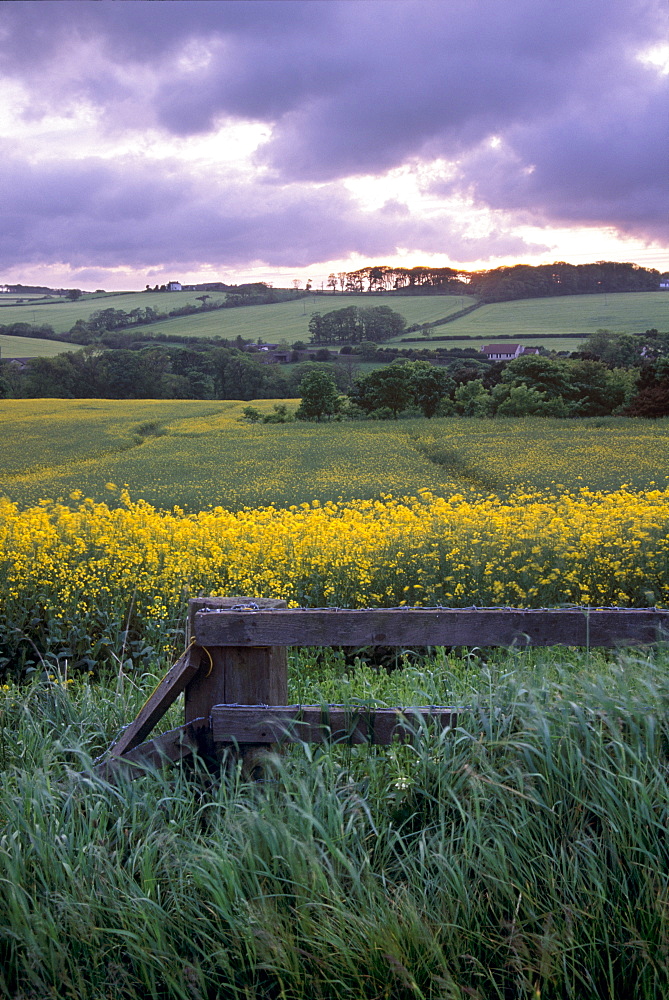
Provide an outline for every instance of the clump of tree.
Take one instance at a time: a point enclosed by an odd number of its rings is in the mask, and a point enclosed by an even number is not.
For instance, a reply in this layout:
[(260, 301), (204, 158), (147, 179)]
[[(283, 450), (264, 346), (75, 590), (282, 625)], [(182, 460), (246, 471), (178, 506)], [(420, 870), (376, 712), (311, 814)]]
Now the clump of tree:
[(280, 403), (274, 405), (271, 412), (263, 413), (255, 407), (249, 406), (245, 407), (242, 412), (242, 420), (252, 424), (262, 423), (263, 424), (280, 424), (293, 422), (296, 416), (289, 411), (286, 404)]
[(309, 322), (310, 341), (314, 344), (360, 344), (364, 342), (379, 343), (401, 335), (406, 330), (406, 320), (402, 315), (385, 306), (362, 308), (351, 306), (331, 311), (324, 314), (314, 313)]

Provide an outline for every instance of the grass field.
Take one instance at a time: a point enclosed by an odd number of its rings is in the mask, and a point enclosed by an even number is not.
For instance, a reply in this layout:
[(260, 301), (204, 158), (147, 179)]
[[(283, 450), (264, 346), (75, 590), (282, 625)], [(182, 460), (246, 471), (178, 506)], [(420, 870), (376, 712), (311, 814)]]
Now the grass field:
[(492, 340), (502, 334), (517, 338), (535, 337), (540, 333), (578, 334), (584, 337), (600, 328), (609, 329), (615, 332), (642, 333), (647, 329), (655, 328), (662, 332), (669, 330), (669, 293), (659, 291), (644, 293), (614, 293), (530, 299), (486, 305), (442, 328), (449, 335), (466, 334)]
[[(104, 484), (128, 485), (132, 495), (169, 510), (175, 503), (192, 511), (219, 506), (235, 510), (243, 506), (284, 505), (320, 500), (371, 498), (387, 493), (404, 496), (425, 488), (442, 495), (471, 490), (505, 493), (522, 488), (615, 489), (626, 483), (637, 490), (666, 485), (669, 469), (669, 420), (651, 422), (619, 418), (573, 421), (539, 419), (475, 420), (444, 418), (333, 424), (248, 425), (239, 419), (245, 403), (232, 401), (1, 400), (0, 405), (0, 465), (3, 470), (0, 491), (24, 505), (46, 497), (66, 500), (74, 488), (93, 498), (113, 502), (115, 495)], [(261, 411), (271, 411), (275, 400), (254, 403)], [(154, 422), (162, 433), (137, 433)]]
[(465, 296), (403, 297), (376, 296), (336, 295), (321, 295), (269, 305), (260, 305), (223, 310), (187, 317), (168, 320), (150, 327), (151, 332), (209, 337), (218, 336), (231, 341), (238, 336), (254, 340), (261, 338), (267, 342), (309, 340), (308, 324), (312, 314), (353, 306), (367, 308), (382, 305), (389, 307), (405, 316), (409, 325), (434, 321), (473, 303), (475, 299)]
[[(203, 294), (198, 292), (175, 292), (155, 293), (136, 292), (95, 294), (85, 295), (75, 303), (63, 298), (46, 303), (32, 302), (22, 305), (3, 305), (4, 298), (0, 297), (0, 326), (16, 322), (51, 325), (56, 333), (66, 333), (79, 319), (87, 320), (92, 313), (108, 308), (130, 312), (134, 309), (150, 307), (160, 312), (168, 312), (173, 309), (190, 304), (200, 307), (197, 296)], [(225, 294), (210, 293), (210, 302), (225, 300)]]
[[(526, 300), (488, 305), (437, 330), (433, 343), (439, 347), (438, 333), (472, 335), (492, 340), (503, 333), (526, 343), (534, 343), (540, 333), (586, 336), (600, 327), (620, 332), (642, 332), (653, 327), (662, 331), (669, 330), (669, 295), (665, 292), (571, 296)], [(384, 304), (404, 315), (408, 324), (432, 322), (475, 303), (470, 296), (363, 296), (340, 294), (325, 294), (277, 304), (230, 309), (171, 319), (150, 327), (151, 332), (190, 336), (256, 339), (260, 337), (269, 342), (308, 340), (308, 320), (314, 311), (323, 312), (352, 305), (364, 308)], [(14, 322), (49, 323), (58, 334), (68, 331), (78, 319), (86, 319), (95, 311), (110, 307), (126, 311), (149, 306), (163, 313), (186, 304), (197, 304), (198, 292), (150, 293), (136, 292), (86, 296), (74, 303), (63, 300), (50, 303), (28, 302), (24, 305), (3, 304), (10, 301), (0, 297), (0, 325)], [(223, 294), (211, 293), (211, 301), (222, 300)], [(555, 349), (571, 349), (572, 340)]]
[[(426, 732), (407, 746), (294, 748), (275, 761), (269, 783), (243, 782), (235, 770), (216, 778), (203, 769), (150, 771), (134, 783), (113, 787), (91, 773), (91, 759), (106, 748), (149, 693), (157, 677), (117, 675), (97, 683), (58, 675), (19, 688), (10, 683), (0, 689), (0, 993), (18, 1000), (203, 1000), (220, 996), (234, 1000), (381, 1000), (663, 1000), (669, 993), (666, 908), (669, 889), (667, 837), (669, 665), (665, 654), (603, 654), (547, 651), (435, 656), (390, 674), (331, 655), (318, 662), (309, 650), (290, 658), (289, 701), (307, 703), (465, 705), (458, 730), (439, 735)], [(174, 709), (160, 729), (181, 721)]]
[[(474, 299), (467, 296), (403, 296), (399, 298), (343, 295), (320, 295), (281, 303), (246, 307), (174, 318), (147, 328), (152, 332), (233, 339), (240, 335), (248, 339), (287, 340), (308, 339), (308, 322), (312, 313), (353, 305), (360, 307), (388, 305), (406, 317), (409, 324), (434, 321), (473, 303)], [(55, 300), (47, 303), (31, 302), (24, 305), (8, 304), (0, 296), (0, 325), (21, 322), (50, 324), (57, 334), (67, 332), (78, 319), (87, 320), (93, 312), (110, 307), (130, 313), (133, 309), (150, 307), (159, 312), (166, 312), (190, 304), (200, 306), (197, 298), (202, 292), (171, 292), (161, 293), (130, 292), (83, 296), (79, 301)], [(210, 303), (226, 300), (224, 293), (210, 293)]]
[(73, 346), (56, 341), (38, 338), (16, 337), (0, 335), (0, 358), (4, 360), (16, 358), (53, 357), (65, 351), (72, 350)]

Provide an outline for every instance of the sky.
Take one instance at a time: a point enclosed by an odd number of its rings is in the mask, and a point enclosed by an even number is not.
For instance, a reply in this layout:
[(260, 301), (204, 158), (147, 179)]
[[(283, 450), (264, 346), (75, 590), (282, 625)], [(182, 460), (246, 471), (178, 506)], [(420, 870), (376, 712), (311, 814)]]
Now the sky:
[(0, 282), (118, 290), (175, 281), (262, 281), (284, 286), (310, 278), (318, 288), (330, 273), (374, 264), (451, 266), (471, 270), (517, 263), (631, 261), (664, 271), (669, 268), (669, 5), (663, 0), (335, 0), (5, 0), (0, 5)]

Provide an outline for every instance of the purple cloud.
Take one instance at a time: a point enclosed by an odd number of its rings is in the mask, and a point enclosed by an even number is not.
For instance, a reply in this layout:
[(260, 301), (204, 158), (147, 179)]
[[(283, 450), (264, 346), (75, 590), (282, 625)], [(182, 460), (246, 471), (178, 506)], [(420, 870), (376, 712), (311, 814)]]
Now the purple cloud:
[(426, 223), (415, 218), (404, 206), (391, 204), (375, 215), (364, 211), (342, 185), (334, 183), (320, 187), (291, 186), (287, 191), (254, 181), (185, 179), (163, 163), (158, 173), (154, 164), (131, 159), (111, 161), (92, 158), (39, 166), (5, 156), (0, 160), (0, 189), (12, 191), (11, 207), (6, 213), (6, 223), (0, 230), (0, 267), (10, 268), (17, 260), (35, 264), (45, 260), (65, 260), (74, 267), (96, 266), (147, 268), (156, 263), (193, 268), (214, 260), (227, 268), (238, 268), (261, 256), (279, 266), (303, 266), (346, 256), (352, 246), (364, 245), (372, 255), (392, 255), (398, 246), (421, 246), (427, 252), (439, 252), (445, 240), (465, 254), (520, 253), (535, 249), (514, 235), (500, 231), (484, 238), (470, 238), (453, 228), (445, 216)]
[(56, 109), (66, 114), (86, 100), (98, 111), (108, 141), (152, 126), (168, 137), (204, 136), (229, 120), (266, 122), (272, 134), (256, 155), (264, 180), (204, 182), (187, 160), (67, 160), (57, 165), (4, 159), (0, 181), (10, 194), (0, 220), (0, 260), (45, 260), (55, 253), (74, 264), (217, 262), (227, 266), (260, 259), (275, 265), (298, 266), (355, 253), (371, 256), (392, 253), (397, 246), (473, 259), (528, 250), (524, 242), (499, 228), (488, 237), (471, 240), (445, 217), (413, 216), (396, 204), (374, 213), (362, 211), (339, 182), (349, 176), (380, 173), (412, 161), (441, 159), (459, 164), (454, 180), (433, 187), (432, 194), (471, 194), (481, 204), (539, 225), (598, 225), (651, 240), (668, 239), (669, 198), (666, 179), (667, 80), (638, 60), (638, 52), (664, 40), (666, 21), (662, 0), (565, 0), (559, 5), (543, 0), (385, 0), (301, 0), (144, 2), (10, 0), (0, 6), (0, 69), (6, 79), (19, 79), (32, 97), (26, 116), (36, 120)]

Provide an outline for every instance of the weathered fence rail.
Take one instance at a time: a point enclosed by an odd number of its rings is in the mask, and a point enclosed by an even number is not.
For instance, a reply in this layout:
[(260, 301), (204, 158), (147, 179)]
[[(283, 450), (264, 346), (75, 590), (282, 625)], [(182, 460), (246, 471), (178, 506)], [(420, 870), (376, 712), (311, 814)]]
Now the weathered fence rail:
[(193, 634), (198, 644), (205, 646), (412, 646), (538, 646), (559, 645), (601, 647), (635, 644), (651, 644), (669, 636), (669, 612), (652, 609), (571, 609), (543, 610), (483, 609), (424, 609), (420, 608), (345, 610), (337, 609), (304, 609), (258, 610), (249, 614), (214, 608), (198, 610), (194, 616)]
[[(341, 609), (287, 609), (284, 601), (240, 598), (201, 598), (190, 601), (188, 624), (189, 645), (97, 768), (108, 777), (139, 770), (133, 765), (180, 760), (194, 752), (214, 756), (227, 746), (244, 757), (284, 741), (369, 743), (382, 745), (414, 735), (427, 722), (446, 728), (456, 726), (458, 709), (443, 706), (354, 710), (341, 706), (287, 706), (287, 646), (496, 646), (517, 647), (558, 645), (592, 647), (651, 645), (669, 640), (669, 611), (655, 609), (571, 608), (550, 610), (417, 608), (345, 610)], [(180, 693), (185, 692), (185, 725), (144, 743), (157, 722)]]

